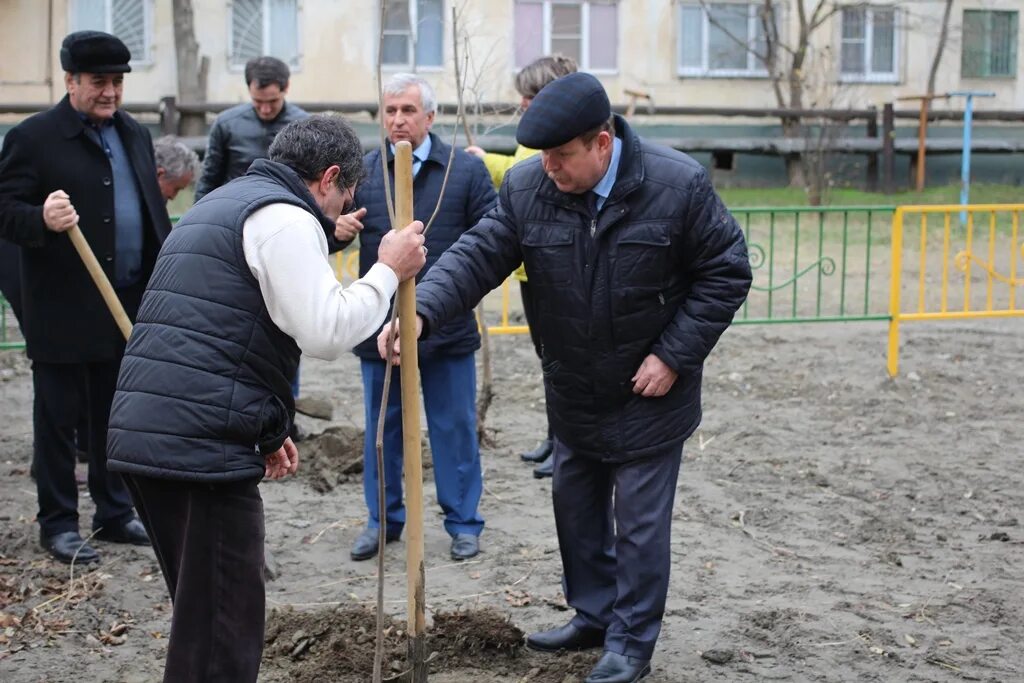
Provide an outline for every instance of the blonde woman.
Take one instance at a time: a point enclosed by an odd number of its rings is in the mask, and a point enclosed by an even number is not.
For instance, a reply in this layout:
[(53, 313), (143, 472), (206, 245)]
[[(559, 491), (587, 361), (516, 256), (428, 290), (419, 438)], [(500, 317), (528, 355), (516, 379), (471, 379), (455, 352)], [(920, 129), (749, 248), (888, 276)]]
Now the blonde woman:
[[(521, 111), (527, 111), (533, 99), (541, 89), (553, 80), (577, 71), (577, 63), (572, 59), (559, 54), (539, 58), (525, 67), (516, 75), (515, 86), (521, 97)], [(513, 165), (540, 152), (519, 144), (512, 155), (489, 153), (477, 146), (466, 147), (466, 151), (482, 158), (496, 188), (500, 187), (505, 174)], [(553, 464), (551, 457), (553, 442), (549, 426), (545, 437), (536, 448), (520, 455), (524, 461), (538, 463), (533, 475), (538, 479), (552, 476)], [(521, 265), (513, 274), (520, 282), (524, 312), (537, 355), (541, 357), (541, 344), (536, 322), (534, 303), (531, 298), (525, 268)]]

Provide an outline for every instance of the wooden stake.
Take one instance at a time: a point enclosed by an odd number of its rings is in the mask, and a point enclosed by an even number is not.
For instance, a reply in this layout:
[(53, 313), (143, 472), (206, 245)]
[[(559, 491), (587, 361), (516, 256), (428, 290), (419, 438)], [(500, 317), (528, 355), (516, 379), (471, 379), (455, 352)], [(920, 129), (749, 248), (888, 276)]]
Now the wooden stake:
[[(410, 680), (414, 683), (421, 683), (427, 681), (424, 569), (423, 506), (418, 357), (417, 350), (415, 280), (409, 279), (400, 284), (398, 298), (400, 347), (402, 356), (400, 368), (402, 408), (404, 481), (406, 504), (406, 526), (409, 654)], [(399, 141), (395, 150), (395, 229), (401, 229), (413, 221), (412, 162), (412, 145), (407, 141)]]
[(67, 231), (69, 237), (100, 293), (126, 341), (130, 336), (132, 329), (132, 324), (125, 311), (106, 275), (79, 227), (77, 224)]

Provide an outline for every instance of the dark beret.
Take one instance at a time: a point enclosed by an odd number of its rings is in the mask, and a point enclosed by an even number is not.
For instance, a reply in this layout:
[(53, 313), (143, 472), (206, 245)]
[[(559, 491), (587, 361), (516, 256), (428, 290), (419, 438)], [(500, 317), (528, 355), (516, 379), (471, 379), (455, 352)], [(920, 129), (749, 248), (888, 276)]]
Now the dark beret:
[(126, 45), (118, 37), (99, 31), (87, 30), (70, 33), (64, 38), (60, 52), (61, 67), (64, 71), (74, 73), (122, 73), (131, 71), (129, 64), (132, 55)]
[(582, 134), (599, 126), (611, 117), (611, 109), (609, 99), (601, 83), (592, 75), (582, 72), (576, 72), (557, 79), (545, 85), (533, 99), (521, 119), (516, 132), (516, 138), (519, 144), (532, 149), (551, 149), (567, 143)]

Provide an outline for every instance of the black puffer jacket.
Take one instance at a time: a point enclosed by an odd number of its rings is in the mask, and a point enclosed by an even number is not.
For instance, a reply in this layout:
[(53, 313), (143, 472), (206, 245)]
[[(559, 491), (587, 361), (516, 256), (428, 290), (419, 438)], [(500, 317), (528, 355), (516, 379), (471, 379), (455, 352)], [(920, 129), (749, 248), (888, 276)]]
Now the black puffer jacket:
[[(639, 458), (681, 443), (699, 425), (702, 364), (746, 297), (752, 279), (743, 233), (714, 191), (704, 168), (684, 154), (641, 141), (621, 118), (616, 116), (616, 132), (623, 144), (617, 179), (591, 233), (591, 220), (581, 196), (562, 194), (545, 175), (539, 156), (516, 165), (506, 176), (496, 209), (445, 253), (418, 287), (418, 312), (425, 320), (425, 332), (472, 306), (499, 283), (523, 260), (536, 297), (543, 350), (542, 361), (549, 417), (555, 435), (578, 453), (615, 462)], [(658, 399), (633, 395), (631, 378), (650, 352), (680, 373), (670, 392)]]
[(108, 441), (109, 469), (160, 478), (202, 481), (233, 481), (263, 477), (264, 456), (281, 447), (295, 411), (290, 385), (299, 364), (300, 348), (270, 318), (258, 283), (244, 257), (243, 226), (250, 214), (272, 203), (288, 203), (307, 210), (317, 218), (326, 234), (333, 234), (334, 223), (322, 213), (299, 176), (285, 165), (258, 159), (245, 177), (211, 193), (186, 213), (166, 241), (158, 259), (122, 362), (110, 417)]

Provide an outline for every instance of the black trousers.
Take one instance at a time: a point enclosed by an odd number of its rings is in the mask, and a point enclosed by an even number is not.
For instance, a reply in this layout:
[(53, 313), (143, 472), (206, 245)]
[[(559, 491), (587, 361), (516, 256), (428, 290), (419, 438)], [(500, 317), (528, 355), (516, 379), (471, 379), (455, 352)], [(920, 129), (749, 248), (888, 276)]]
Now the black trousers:
[[(533, 291), (530, 286), (528, 281), (520, 281), (521, 298), (523, 307), (524, 314), (529, 330), (530, 337), (535, 349), (536, 354), (539, 359), (542, 359), (542, 342), (540, 334), (537, 307)], [(547, 428), (547, 433), (546, 438), (551, 440), (552, 436), (550, 425)]]
[(258, 488), (258, 480), (219, 484), (173, 481), (126, 474), (126, 480), (141, 519), (151, 539), (174, 606), (164, 677), (165, 683), (256, 683), (263, 650), (265, 618), (264, 548), (265, 532), (262, 500)]
[(608, 463), (575, 454), (556, 438), (553, 452), (554, 468), (552, 488), (556, 526), (563, 565), (563, 585), (567, 602), (576, 612), (572, 622), (577, 626), (606, 630), (604, 650), (644, 659), (651, 659), (660, 630), (667, 596), (670, 567), (670, 537), (673, 503), (683, 447), (678, 446), (655, 456), (624, 463)]
[(75, 479), (76, 452), (75, 433), (83, 418), (88, 419), (89, 490), (96, 507), (92, 528), (123, 525), (133, 517), (131, 499), (120, 475), (108, 472), (106, 464), (107, 427), (119, 366), (117, 362), (79, 364), (65, 364), (34, 362), (32, 366), (34, 391), (33, 415), (34, 427), (34, 470), (36, 478), (39, 508), (38, 519), (43, 536), (79, 530), (78, 491)]

